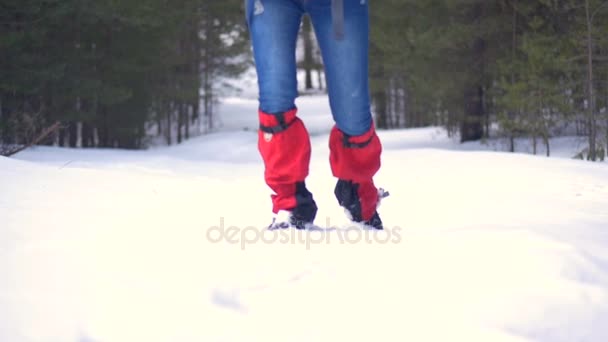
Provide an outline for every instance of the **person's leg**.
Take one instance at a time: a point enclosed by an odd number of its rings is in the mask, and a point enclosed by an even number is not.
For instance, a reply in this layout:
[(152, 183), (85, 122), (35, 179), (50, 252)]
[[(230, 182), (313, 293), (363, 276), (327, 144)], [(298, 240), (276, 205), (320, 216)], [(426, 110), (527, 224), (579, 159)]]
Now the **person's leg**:
[(303, 10), (295, 0), (247, 0), (248, 21), (258, 79), (260, 107), (261, 110), (267, 113), (274, 113), (283, 112), (294, 108), (297, 95), (296, 63), (295, 54), (296, 44)]
[(331, 17), (331, 0), (308, 1), (306, 8), (311, 16), (324, 61), (331, 108), (336, 125), (330, 134), (330, 161), (333, 173), (339, 180), (335, 190), (336, 196), (341, 205), (347, 209), (355, 221), (368, 223), (380, 229), (382, 225), (376, 210), (379, 199), (378, 191), (373, 182), (373, 177), (380, 168), (381, 143), (375, 132), (371, 113), (368, 74), (369, 16), (367, 1), (361, 0), (344, 0), (344, 33), (342, 39), (337, 39)]
[(296, 0), (247, 0), (247, 15), (254, 53), (260, 94), (258, 147), (265, 164), (265, 181), (275, 193), (272, 197), (274, 213), (284, 210), (291, 212), (296, 222), (313, 222), (317, 208), (310, 192), (306, 188), (304, 181), (308, 174), (311, 150), (309, 136), (301, 120), (296, 117), (295, 99), (297, 95), (296, 65), (295, 56), (296, 43), (303, 10)]
[(370, 108), (370, 100), (368, 74), (368, 56), (369, 34), (368, 11), (367, 1), (355, 0), (344, 0), (344, 36), (340, 39), (336, 39), (331, 12), (331, 0), (308, 0), (306, 4), (306, 10), (310, 13), (315, 32), (319, 43), (325, 67), (327, 85), (331, 109), (338, 128), (345, 133), (352, 136), (362, 135), (368, 131), (373, 123)]

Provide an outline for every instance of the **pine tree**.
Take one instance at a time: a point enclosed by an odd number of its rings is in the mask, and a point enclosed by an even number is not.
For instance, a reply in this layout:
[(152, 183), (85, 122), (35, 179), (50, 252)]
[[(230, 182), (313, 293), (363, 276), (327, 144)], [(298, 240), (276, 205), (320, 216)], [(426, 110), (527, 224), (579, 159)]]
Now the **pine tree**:
[(63, 122), (63, 128), (54, 138), (54, 143), (64, 146), (141, 148), (146, 146), (153, 126), (158, 125), (156, 132), (170, 143), (190, 138), (193, 122), (201, 122), (199, 114), (200, 90), (204, 89), (204, 112), (211, 127), (212, 104), (216, 101), (221, 77), (236, 76), (249, 65), (241, 1), (177, 0), (170, 3), (163, 0), (124, 1), (102, 0), (0, 0), (0, 79), (0, 140), (6, 143), (26, 144), (31, 137), (55, 121)]

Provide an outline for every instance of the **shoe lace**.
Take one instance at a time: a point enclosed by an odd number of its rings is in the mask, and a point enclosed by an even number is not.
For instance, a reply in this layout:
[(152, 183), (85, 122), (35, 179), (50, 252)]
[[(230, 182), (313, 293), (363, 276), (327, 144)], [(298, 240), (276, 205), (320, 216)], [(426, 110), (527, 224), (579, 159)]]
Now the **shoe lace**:
[(382, 200), (390, 196), (390, 192), (386, 190), (383, 188), (379, 188), (378, 191), (378, 199), (377, 206), (375, 207), (379, 208), (381, 204)]
[(292, 214), (290, 211), (280, 210), (273, 218), (273, 220), (269, 227), (269, 229), (276, 229), (289, 228), (291, 225), (291, 220)]

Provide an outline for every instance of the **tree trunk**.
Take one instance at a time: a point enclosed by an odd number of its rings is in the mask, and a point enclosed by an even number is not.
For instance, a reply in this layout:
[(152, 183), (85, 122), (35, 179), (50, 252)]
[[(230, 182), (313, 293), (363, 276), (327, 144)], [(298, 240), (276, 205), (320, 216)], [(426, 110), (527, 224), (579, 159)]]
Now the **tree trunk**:
[(200, 100), (197, 96), (196, 102), (193, 103), (193, 123), (198, 123), (197, 125), (197, 129), (196, 133), (199, 135), (201, 134), (200, 127), (201, 114), (200, 113)]
[(180, 104), (177, 104), (177, 144), (180, 144), (182, 141), (182, 137), (183, 117), (183, 107), (182, 103), (178, 103)]
[(394, 111), (395, 107), (394, 94), (394, 80), (395, 79), (391, 78), (387, 90), (387, 125), (389, 129), (395, 128), (394, 127)]
[(107, 115), (106, 111), (107, 111), (105, 105), (102, 111), (102, 124), (100, 129), (99, 130), (99, 137), (100, 145), (101, 147), (110, 148), (112, 147), (110, 134), (107, 121)]
[(185, 115), (185, 138), (187, 141), (190, 137), (190, 126), (191, 114), (190, 105), (184, 105), (186, 106), (185, 113), (186, 117)]
[(3, 156), (9, 157), (18, 153), (30, 147), (38, 144), (49, 136), (51, 135), (61, 128), (60, 122), (56, 122), (51, 126), (42, 131), (40, 134), (31, 141), (26, 143), (25, 146), (19, 148), (11, 151), (9, 151)]
[(159, 137), (162, 136), (163, 130), (163, 123), (161, 111), (162, 105), (162, 100), (156, 104), (156, 114), (157, 130), (157, 134)]
[(317, 76), (318, 80), (319, 90), (323, 90), (325, 89), (324, 80), (324, 75), (323, 70), (322, 68), (318, 68), (317, 71)]
[(73, 121), (68, 124), (68, 146), (73, 148), (78, 146), (77, 145), (78, 135), (77, 123)]
[(92, 128), (89, 123), (84, 122), (82, 126), (82, 147), (85, 148), (94, 147), (93, 138), (93, 132)]
[[(203, 131), (207, 132), (212, 128), (213, 122), (212, 114), (211, 110), (212, 90), (212, 81), (211, 77), (212, 67), (210, 63), (209, 51), (206, 51), (204, 55), (204, 63), (202, 87), (204, 92), (203, 98), (204, 114), (207, 121)], [(210, 24), (210, 19), (206, 20), (208, 27)], [(211, 47), (205, 45), (204, 49), (210, 49)]]
[[(483, 120), (485, 116), (483, 79), (484, 69), (484, 56), (486, 49), (486, 43), (483, 38), (479, 37), (473, 41), (471, 59), (472, 57), (472, 69), (475, 79), (472, 83), (471, 88), (465, 92), (464, 116), (461, 125), (461, 142), (481, 140), (484, 134)], [(479, 21), (483, 14), (483, 4), (478, 4), (473, 11), (472, 18), (475, 22)]]
[[(511, 63), (515, 64), (517, 45), (517, 10), (518, 0), (514, 0), (513, 3), (512, 29), (512, 35), (511, 58)], [(508, 134), (509, 134), (510, 152), (513, 153), (515, 152), (515, 135), (514, 129), (515, 113), (513, 111), (509, 110), (507, 114), (510, 126)], [(511, 66), (510, 78), (511, 86), (515, 83), (515, 71), (513, 66)]]
[(304, 54), (303, 67), (305, 71), (305, 89), (309, 90), (313, 89), (312, 76), (314, 65), (313, 49), (314, 49), (312, 33), (312, 27), (310, 17), (306, 15), (303, 19), (302, 31), (303, 37), (303, 44)]
[(387, 129), (388, 127), (387, 122), (387, 118), (386, 91), (377, 91), (373, 97), (375, 100), (376, 124), (377, 128), (382, 129)]
[(465, 106), (464, 117), (461, 124), (461, 142), (476, 141), (483, 138), (483, 127), (482, 123), (484, 115), (483, 100), (484, 92), (482, 86), (478, 86), (466, 92), (465, 97)]
[(165, 105), (166, 119), (166, 126), (167, 124), (166, 131), (166, 140), (168, 145), (172, 145), (172, 111), (170, 103)]
[(213, 122), (212, 103), (212, 98), (211, 96), (209, 87), (207, 86), (205, 91), (204, 100), (205, 116), (207, 121), (206, 123), (205, 132), (207, 132), (211, 130), (213, 126)]
[[(0, 124), (2, 123), (3, 117), (3, 111), (4, 113), (3, 106), (3, 101), (1, 93), (0, 96)], [(2, 141), (3, 133), (1, 129), (0, 132), (0, 141)]]
[(589, 0), (585, 0), (586, 19), (587, 29), (587, 70), (588, 74), (587, 81), (588, 120), (589, 124), (588, 130), (589, 138), (589, 155), (588, 159), (592, 161), (597, 161), (596, 151), (597, 125), (595, 114), (595, 107), (593, 69), (593, 52), (592, 25), (590, 11)]
[(65, 147), (66, 135), (66, 128), (62, 128), (58, 131), (58, 135), (59, 145), (61, 147)]

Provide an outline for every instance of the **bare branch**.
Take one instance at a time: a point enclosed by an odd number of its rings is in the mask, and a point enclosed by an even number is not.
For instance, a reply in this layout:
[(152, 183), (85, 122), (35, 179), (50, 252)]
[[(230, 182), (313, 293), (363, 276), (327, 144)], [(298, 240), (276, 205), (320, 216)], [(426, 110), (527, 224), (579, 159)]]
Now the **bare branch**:
[(55, 122), (54, 124), (48, 127), (40, 134), (28, 144), (5, 153), (4, 156), (8, 157), (12, 156), (29, 148), (41, 142), (42, 141), (51, 134), (55, 132), (62, 127), (60, 123), (61, 122)]
[(608, 1), (607, 1), (603, 3), (597, 8), (596, 9), (591, 16), (591, 22), (593, 22), (594, 18), (599, 12), (600, 10), (608, 5)]

